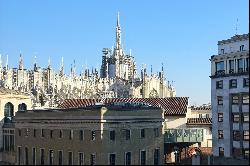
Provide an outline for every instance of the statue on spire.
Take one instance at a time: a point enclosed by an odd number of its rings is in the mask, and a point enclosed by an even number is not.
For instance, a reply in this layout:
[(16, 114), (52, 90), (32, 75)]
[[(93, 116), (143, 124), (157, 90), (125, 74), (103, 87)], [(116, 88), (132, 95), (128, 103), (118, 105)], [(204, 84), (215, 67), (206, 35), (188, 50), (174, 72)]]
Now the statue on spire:
[(23, 60), (22, 55), (20, 50), (20, 52), (19, 65), (19, 69), (22, 70), (23, 70), (24, 66), (23, 65)]
[(119, 50), (121, 49), (121, 31), (119, 17), (119, 11), (118, 14), (117, 18), (116, 33), (116, 49)]
[(62, 76), (64, 75), (64, 65), (63, 58), (62, 56), (60, 67), (60, 74), (59, 72), (60, 76)]

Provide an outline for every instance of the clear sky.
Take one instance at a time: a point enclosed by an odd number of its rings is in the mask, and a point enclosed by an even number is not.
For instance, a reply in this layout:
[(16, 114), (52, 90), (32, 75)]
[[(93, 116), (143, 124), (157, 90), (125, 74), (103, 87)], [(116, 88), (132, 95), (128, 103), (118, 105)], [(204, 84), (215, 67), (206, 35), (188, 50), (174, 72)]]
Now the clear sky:
[(62, 55), (64, 57), (66, 73), (70, 72), (70, 65), (75, 58), (78, 74), (84, 64), (96, 67), (101, 65), (102, 48), (110, 48), (114, 45), (115, 39), (115, 29), (117, 13), (120, 12), (120, 19), (122, 34), (122, 41), (123, 47), (127, 53), (132, 49), (132, 53), (135, 58), (137, 64), (137, 68), (141, 70), (141, 63), (147, 64), (147, 71), (150, 72), (150, 65), (153, 65), (153, 72), (160, 71), (160, 66), (163, 61), (166, 75), (168, 80), (173, 81), (177, 92), (177, 96), (186, 96), (190, 97), (190, 104), (201, 104), (210, 102), (210, 56), (217, 53), (217, 41), (229, 38), (235, 34), (236, 21), (238, 17), (238, 34), (242, 34), (249, 33), (249, 4), (248, 0), (150, 0), (67, 0), (0, 0), (0, 53), (5, 64), (6, 55), (9, 54), (9, 67), (18, 67), (19, 51), (23, 53), (25, 68), (31, 68), (35, 54), (40, 67), (46, 67), (50, 55), (53, 68), (58, 71)]

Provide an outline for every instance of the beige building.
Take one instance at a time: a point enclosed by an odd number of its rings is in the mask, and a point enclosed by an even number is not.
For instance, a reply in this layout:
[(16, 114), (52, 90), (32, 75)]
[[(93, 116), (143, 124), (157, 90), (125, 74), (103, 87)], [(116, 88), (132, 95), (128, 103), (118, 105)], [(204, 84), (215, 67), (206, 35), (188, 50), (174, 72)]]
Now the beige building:
[(164, 160), (163, 139), (163, 127), (164, 115), (162, 110), (158, 107), (154, 107), (140, 103), (118, 102), (114, 102), (109, 104), (95, 103), (95, 106), (78, 108), (46, 110), (37, 110), (21, 112), (17, 112), (15, 118), (15, 145), (16, 157), (15, 164), (19, 164), (23, 165), (28, 164), (63, 164), (70, 165), (74, 164), (79, 165), (88, 164), (121, 165), (144, 165), (163, 164)]

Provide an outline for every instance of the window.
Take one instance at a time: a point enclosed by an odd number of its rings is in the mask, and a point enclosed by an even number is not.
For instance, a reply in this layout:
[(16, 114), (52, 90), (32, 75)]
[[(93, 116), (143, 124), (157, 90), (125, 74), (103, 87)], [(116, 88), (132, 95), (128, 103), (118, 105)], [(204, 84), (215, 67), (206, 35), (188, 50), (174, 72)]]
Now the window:
[(41, 137), (44, 137), (44, 129), (41, 129)]
[(243, 116), (243, 122), (249, 122), (249, 113), (244, 113)]
[(217, 62), (215, 63), (216, 67), (216, 75), (224, 75), (225, 74), (224, 65), (224, 61), (219, 61), (221, 62)]
[(217, 96), (217, 104), (219, 105), (223, 105), (223, 97), (221, 96)]
[(18, 106), (18, 111), (26, 111), (27, 109), (27, 105), (24, 103), (20, 104)]
[(240, 47), (240, 51), (244, 51), (244, 45), (241, 45)]
[(83, 140), (84, 138), (84, 130), (80, 130), (79, 133), (80, 131), (79, 136), (79, 140)]
[(248, 142), (249, 138), (249, 130), (244, 130), (243, 133), (244, 138), (243, 136), (244, 140), (247, 140)]
[(37, 130), (35, 129), (33, 129), (33, 137), (36, 137), (36, 134)]
[(63, 131), (61, 130), (59, 130), (59, 138), (62, 138), (63, 136)]
[(21, 129), (18, 129), (18, 135), (21, 136)]
[(68, 152), (68, 165), (73, 165), (73, 152)]
[(209, 118), (210, 117), (209, 114), (206, 114), (206, 118)]
[(114, 154), (109, 154), (109, 165), (115, 165), (116, 155)]
[(40, 165), (44, 165), (45, 164), (44, 161), (44, 149), (40, 149)]
[(229, 81), (229, 88), (237, 88), (237, 79), (232, 79), (230, 80)]
[(146, 152), (147, 151), (144, 150), (140, 151), (140, 165), (146, 165)]
[(140, 132), (140, 134), (141, 138), (145, 138), (145, 129), (141, 129)]
[(25, 131), (25, 135), (27, 138), (29, 131), (30, 130), (26, 128)]
[(127, 129), (123, 132), (125, 132), (125, 138), (126, 140), (130, 140), (130, 133), (131, 135), (130, 130)]
[(221, 49), (221, 54), (224, 54), (224, 49)]
[(249, 87), (249, 78), (243, 78), (243, 87)]
[(216, 89), (223, 89), (223, 80), (219, 80), (221, 81), (216, 81)]
[(238, 62), (238, 73), (242, 73), (243, 71), (243, 59), (239, 59), (237, 60)]
[(73, 138), (73, 130), (70, 130), (69, 135), (69, 139), (72, 140)]
[(49, 150), (49, 165), (53, 165), (54, 151), (53, 150)]
[(25, 147), (25, 165), (29, 165), (28, 151), (28, 149), (29, 148)]
[(125, 155), (125, 165), (131, 165), (131, 152), (126, 152)]
[(96, 132), (95, 131), (91, 131), (91, 140), (95, 140), (96, 138)]
[(109, 132), (110, 136), (110, 140), (114, 141), (115, 139), (115, 131), (113, 130)]
[(236, 113), (232, 114), (233, 123), (234, 122), (238, 123), (240, 120), (240, 115)]
[(249, 149), (243, 149), (243, 154), (245, 159), (249, 159)]
[(96, 155), (95, 154), (91, 154), (90, 159), (90, 165), (96, 165)]
[(53, 136), (53, 130), (50, 130), (50, 137), (52, 140)]
[(4, 109), (4, 116), (10, 119), (14, 116), (14, 107), (12, 103), (9, 102), (5, 104)]
[(246, 70), (248, 73), (249, 69), (249, 58), (246, 58), (246, 65), (245, 63), (246, 67)]
[(240, 139), (240, 131), (238, 130), (233, 130), (233, 140), (235, 141), (239, 141)]
[(154, 128), (154, 135), (155, 137), (159, 137), (159, 128)]
[(229, 60), (229, 71), (230, 75), (232, 73), (234, 73), (234, 60)]
[(199, 114), (199, 118), (202, 118), (202, 114)]
[(223, 157), (224, 155), (224, 148), (223, 147), (219, 147), (219, 156)]
[(245, 104), (249, 104), (249, 95), (247, 94), (243, 94), (242, 98), (243, 96), (242, 101), (242, 103)]
[(224, 136), (223, 131), (224, 130), (218, 130), (218, 139), (223, 139)]
[(232, 98), (232, 104), (238, 104), (239, 102), (239, 96), (237, 95), (233, 95)]
[(63, 165), (63, 153), (60, 149), (58, 152), (58, 165)]
[(79, 156), (78, 163), (80, 165), (84, 165), (84, 156), (83, 152), (79, 152), (78, 155), (79, 155), (78, 158)]
[(21, 165), (22, 152), (21, 147), (18, 147), (18, 165)]
[(36, 148), (32, 148), (32, 165), (36, 165)]
[(223, 113), (218, 113), (218, 122), (223, 122)]
[(158, 148), (154, 150), (154, 165), (159, 165), (160, 151)]

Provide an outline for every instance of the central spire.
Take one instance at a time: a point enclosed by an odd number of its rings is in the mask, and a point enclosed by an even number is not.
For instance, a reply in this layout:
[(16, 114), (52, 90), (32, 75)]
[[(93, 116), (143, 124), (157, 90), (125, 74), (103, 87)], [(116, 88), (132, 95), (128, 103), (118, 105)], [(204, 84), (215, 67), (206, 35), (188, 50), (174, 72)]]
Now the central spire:
[(117, 50), (121, 49), (121, 31), (120, 24), (119, 15), (119, 11), (117, 17), (116, 33), (116, 48)]

